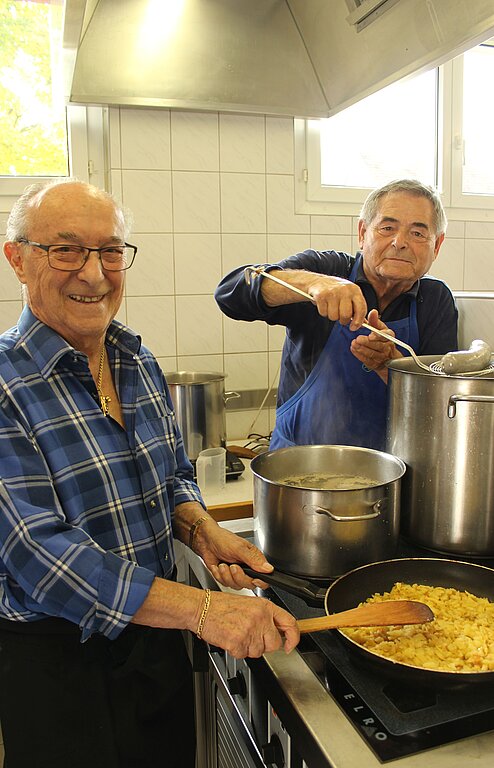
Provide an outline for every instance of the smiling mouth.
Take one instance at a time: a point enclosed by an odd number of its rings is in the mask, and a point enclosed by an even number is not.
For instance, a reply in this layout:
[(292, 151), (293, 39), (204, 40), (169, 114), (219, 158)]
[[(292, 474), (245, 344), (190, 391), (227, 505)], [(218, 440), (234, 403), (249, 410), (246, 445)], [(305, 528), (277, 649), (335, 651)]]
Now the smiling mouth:
[(104, 296), (95, 296), (73, 295), (69, 295), (69, 298), (74, 301), (80, 303), (97, 303), (103, 300)]

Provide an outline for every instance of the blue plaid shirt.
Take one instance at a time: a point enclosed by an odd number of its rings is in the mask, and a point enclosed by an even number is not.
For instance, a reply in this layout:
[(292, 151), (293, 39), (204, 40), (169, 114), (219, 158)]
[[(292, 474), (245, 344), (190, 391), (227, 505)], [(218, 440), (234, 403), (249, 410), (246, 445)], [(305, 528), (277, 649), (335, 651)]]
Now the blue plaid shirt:
[(130, 330), (114, 320), (107, 333), (106, 344), (126, 428), (102, 414), (86, 356), (37, 319), (26, 306), (17, 326), (0, 336), (0, 617), (25, 623), (50, 616), (62, 617), (80, 626), (83, 640), (96, 632), (113, 639), (123, 630), (144, 600), (155, 576), (170, 577), (175, 562), (171, 526), (176, 504), (201, 500), (176, 422), (168, 387), (155, 359)]

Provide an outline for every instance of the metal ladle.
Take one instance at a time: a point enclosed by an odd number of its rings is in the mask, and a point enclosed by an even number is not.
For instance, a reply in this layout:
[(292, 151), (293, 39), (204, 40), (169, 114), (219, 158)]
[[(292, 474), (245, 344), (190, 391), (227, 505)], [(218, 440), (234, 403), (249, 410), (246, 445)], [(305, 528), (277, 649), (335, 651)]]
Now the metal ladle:
[[(418, 367), (428, 372), (436, 375), (447, 376), (448, 374), (441, 369), (437, 362), (428, 365), (423, 363), (419, 358), (411, 346), (397, 338), (394, 337), (381, 330), (376, 328), (365, 322), (361, 326), (393, 343), (407, 350)], [(244, 270), (244, 276), (247, 284), (250, 284), (251, 272), (263, 276), (302, 296), (311, 302), (315, 303), (313, 297), (306, 292), (280, 279), (259, 267), (248, 266)], [(479, 371), (462, 372), (461, 375), (467, 376), (472, 375), (481, 375), (489, 373), (493, 373), (493, 368), (490, 367)]]

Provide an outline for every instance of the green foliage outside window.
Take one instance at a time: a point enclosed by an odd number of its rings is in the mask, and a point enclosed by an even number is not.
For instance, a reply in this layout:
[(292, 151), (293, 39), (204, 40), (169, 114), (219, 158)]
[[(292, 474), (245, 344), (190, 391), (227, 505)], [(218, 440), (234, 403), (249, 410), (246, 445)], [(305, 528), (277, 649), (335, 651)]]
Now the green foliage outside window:
[(22, 0), (0, 0), (0, 176), (54, 176), (67, 175), (68, 169), (65, 107), (63, 102), (62, 75), (60, 62), (63, 6), (61, 0), (40, 0), (33, 2)]

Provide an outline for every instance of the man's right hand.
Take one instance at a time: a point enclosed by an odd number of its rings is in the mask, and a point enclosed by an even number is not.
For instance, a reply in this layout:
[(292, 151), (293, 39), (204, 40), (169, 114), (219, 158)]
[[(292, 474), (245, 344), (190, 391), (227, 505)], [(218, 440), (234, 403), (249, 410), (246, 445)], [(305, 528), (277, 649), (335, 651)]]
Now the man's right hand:
[(290, 290), (289, 286), (293, 285), (311, 296), (313, 302), (316, 306), (320, 315), (334, 321), (338, 321), (343, 325), (349, 325), (352, 331), (358, 330), (366, 318), (367, 306), (361, 290), (355, 283), (342, 278), (301, 270), (273, 270), (272, 274), (288, 284), (287, 289), (268, 279), (263, 278), (262, 291), (263, 298), (268, 306), (276, 306), (304, 301), (303, 297)]
[(300, 635), (295, 618), (288, 612), (263, 598), (232, 594), (216, 591), (211, 593), (211, 600), (202, 631), (202, 638), (209, 643), (224, 649), (234, 658), (259, 657), (265, 653), (283, 648), (287, 654), (299, 643)]

